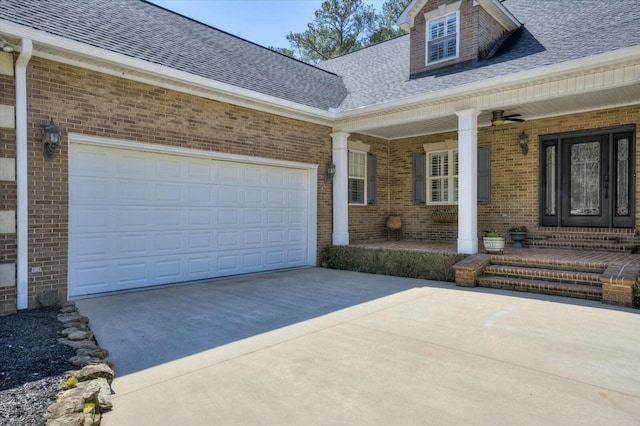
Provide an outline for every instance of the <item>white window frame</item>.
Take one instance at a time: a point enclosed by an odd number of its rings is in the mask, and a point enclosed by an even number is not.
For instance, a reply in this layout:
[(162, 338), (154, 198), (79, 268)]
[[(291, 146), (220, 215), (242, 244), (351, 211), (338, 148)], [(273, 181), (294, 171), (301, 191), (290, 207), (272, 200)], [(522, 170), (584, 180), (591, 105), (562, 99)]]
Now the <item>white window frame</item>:
[[(347, 198), (349, 205), (360, 206), (367, 206), (367, 198), (368, 154), (370, 148), (369, 144), (365, 144), (360, 141), (355, 140), (353, 141), (348, 141), (348, 193)], [(363, 202), (352, 202), (350, 195), (351, 187), (350, 183), (352, 179), (363, 180)], [(355, 176), (351, 174), (351, 167), (349, 167), (351, 163), (350, 158), (352, 153), (356, 155), (362, 155), (364, 167), (364, 176)]]
[[(348, 152), (349, 163), (348, 182), (348, 192), (349, 190), (348, 199), (350, 205), (366, 205), (367, 203), (367, 153), (362, 151), (350, 150)], [(351, 166), (351, 155), (362, 156), (363, 160), (364, 170), (364, 176), (358, 176), (352, 175)], [(352, 193), (351, 184), (351, 180), (361, 180), (363, 183), (363, 187), (362, 202), (356, 202), (351, 200), (351, 191)]]
[[(435, 17), (426, 21), (426, 40), (425, 59), (425, 63), (429, 65), (456, 59), (459, 57), (460, 45), (460, 14), (459, 9), (455, 11), (441, 16)], [(431, 39), (431, 33), (430, 28), (432, 22), (444, 20), (446, 25), (447, 19), (452, 16), (454, 14), (456, 22), (455, 23), (456, 27), (455, 31), (456, 51), (454, 56), (446, 56), (440, 59), (434, 60), (430, 60), (430, 48), (432, 43), (443, 42), (448, 38), (451, 38), (451, 34), (446, 34), (443, 36), (435, 39)]]
[[(458, 180), (459, 176), (456, 172), (457, 170), (459, 174), (459, 164), (458, 149), (448, 149), (444, 150), (435, 150), (426, 152), (426, 182), (427, 194), (426, 205), (458, 205)], [(434, 176), (432, 175), (431, 158), (435, 155), (441, 155), (446, 153), (448, 164), (448, 172), (446, 175)], [(447, 180), (447, 201), (432, 201), (432, 181), (436, 180)]]

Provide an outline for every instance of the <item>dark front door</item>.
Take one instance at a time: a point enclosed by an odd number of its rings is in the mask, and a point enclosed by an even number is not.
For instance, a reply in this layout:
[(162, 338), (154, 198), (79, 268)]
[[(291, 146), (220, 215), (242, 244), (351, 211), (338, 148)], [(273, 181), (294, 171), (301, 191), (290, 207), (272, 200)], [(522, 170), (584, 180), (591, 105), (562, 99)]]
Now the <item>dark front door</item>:
[(634, 128), (621, 128), (541, 137), (541, 203), (541, 225), (546, 226), (589, 227), (634, 227), (634, 189), (633, 138)]
[(562, 147), (561, 180), (562, 192), (565, 196), (561, 197), (561, 221), (564, 226), (591, 227), (609, 227), (610, 214), (609, 177), (609, 155), (608, 138), (603, 134), (590, 137), (578, 137), (564, 140)]

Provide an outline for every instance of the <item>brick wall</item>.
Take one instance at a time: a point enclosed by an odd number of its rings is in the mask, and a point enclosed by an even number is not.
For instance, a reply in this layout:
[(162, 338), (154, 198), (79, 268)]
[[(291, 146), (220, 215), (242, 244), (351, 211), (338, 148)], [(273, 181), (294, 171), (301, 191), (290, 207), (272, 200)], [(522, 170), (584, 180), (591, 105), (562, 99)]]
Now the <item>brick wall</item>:
[(460, 11), (459, 57), (455, 59), (442, 62), (427, 66), (425, 57), (426, 53), (426, 21), (423, 14), (436, 9), (443, 4), (455, 3), (451, 0), (437, 0), (427, 2), (426, 6), (417, 14), (414, 20), (414, 26), (410, 32), (410, 74), (420, 73), (446, 66), (454, 65), (458, 63), (477, 59), (478, 53), (478, 11), (479, 7), (473, 6), (473, 0), (462, 0)]
[(506, 31), (500, 24), (496, 21), (482, 8), (478, 8), (477, 20), (478, 24), (476, 28), (477, 36), (477, 53), (479, 57), (484, 56), (487, 52), (493, 48), (496, 42)]
[(454, 0), (437, 0), (428, 2), (424, 8), (416, 15), (410, 34), (410, 75), (418, 74), (443, 67), (469, 61), (474, 61), (491, 49), (505, 31), (503, 27), (479, 6), (473, 6), (473, 0), (462, 0), (460, 11), (459, 58), (429, 65), (425, 65), (426, 45), (426, 22), (424, 14), (434, 10), (443, 5), (454, 3)]
[(389, 153), (390, 145), (388, 141), (358, 134), (350, 137), (349, 139), (356, 139), (370, 145), (370, 153), (376, 154), (377, 158), (376, 201), (376, 205), (359, 206), (355, 205), (349, 206), (348, 212), (349, 216), (349, 233), (350, 243), (385, 239), (387, 235), (386, 227), (386, 219), (391, 211), (390, 202), (390, 175), (394, 173), (390, 165)]
[[(491, 204), (478, 206), (478, 227), (479, 233), (486, 229), (495, 229), (503, 231), (514, 225), (525, 225), (534, 233), (538, 228), (538, 136), (547, 134), (633, 124), (640, 130), (640, 105), (510, 124), (494, 127), (479, 128), (478, 146), (491, 145)], [(378, 192), (378, 204), (374, 210), (370, 207), (353, 207), (349, 209), (350, 239), (356, 241), (370, 237), (374, 239), (386, 238), (386, 232), (379, 233), (378, 223), (383, 226), (389, 213), (401, 214), (403, 221), (402, 238), (433, 241), (457, 239), (457, 222), (443, 222), (433, 215), (436, 210), (457, 210), (457, 205), (417, 206), (412, 204), (412, 154), (424, 152), (424, 144), (442, 142), (447, 139), (457, 139), (457, 132), (445, 133), (390, 141), (388, 159), (378, 161), (379, 176), (383, 175), (388, 179), (387, 196)], [(523, 129), (529, 137), (529, 155), (523, 155), (518, 143), (518, 138)], [(640, 225), (640, 180), (636, 179), (636, 223)], [(640, 164), (640, 150), (636, 149), (636, 164)], [(636, 147), (640, 144), (639, 132), (636, 130)], [(369, 142), (365, 136), (353, 135), (358, 139)], [(388, 174), (382, 170), (387, 163), (390, 169)]]
[[(42, 266), (42, 272), (29, 274), (29, 307), (34, 307), (37, 294), (43, 290), (55, 289), (66, 299), (67, 282), (68, 216), (68, 132), (205, 150), (318, 164), (318, 249), (330, 243), (332, 228), (332, 186), (323, 183), (324, 168), (331, 158), (331, 128), (255, 111), (131, 81), (34, 57), (28, 67), (28, 122), (29, 212), (29, 271), (34, 266)], [(55, 159), (49, 162), (43, 159), (41, 138), (42, 128), (52, 117), (62, 132), (62, 145), (57, 149)]]

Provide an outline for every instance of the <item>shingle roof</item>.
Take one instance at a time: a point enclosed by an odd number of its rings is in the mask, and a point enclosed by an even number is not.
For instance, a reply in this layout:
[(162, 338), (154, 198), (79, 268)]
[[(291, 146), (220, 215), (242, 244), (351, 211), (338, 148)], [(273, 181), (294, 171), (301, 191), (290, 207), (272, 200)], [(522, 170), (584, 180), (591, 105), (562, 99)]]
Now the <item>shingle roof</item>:
[(292, 59), (229, 34), (140, 0), (0, 0), (0, 18), (70, 39), (200, 76), (323, 110), (338, 106), (346, 95), (346, 90), (340, 78), (334, 74)]
[(321, 63), (320, 67), (342, 76), (350, 93), (340, 107), (346, 110), (402, 99), (411, 96), (448, 89), (456, 86), (577, 59), (628, 47), (640, 45), (640, 32), (637, 27), (640, 20), (640, 9), (636, 0), (617, 0), (613, 2), (598, 0), (555, 0), (551, 1), (507, 0), (502, 3), (525, 25), (517, 33), (511, 36), (493, 57), (456, 68), (450, 68), (414, 79), (409, 80), (409, 36), (407, 35)]

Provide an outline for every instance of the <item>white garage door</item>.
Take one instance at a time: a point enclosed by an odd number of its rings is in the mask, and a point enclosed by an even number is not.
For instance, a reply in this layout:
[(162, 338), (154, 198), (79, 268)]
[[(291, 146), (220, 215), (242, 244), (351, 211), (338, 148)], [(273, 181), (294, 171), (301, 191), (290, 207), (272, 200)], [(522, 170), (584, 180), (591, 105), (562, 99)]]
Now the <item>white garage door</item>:
[(309, 265), (309, 170), (125, 149), (72, 143), (69, 165), (69, 296), (76, 296), (254, 272)]

